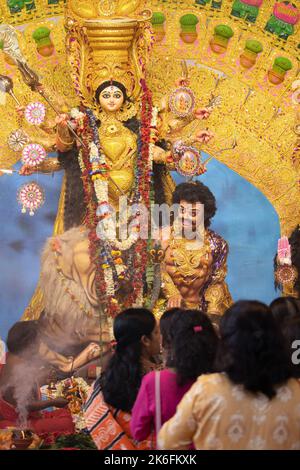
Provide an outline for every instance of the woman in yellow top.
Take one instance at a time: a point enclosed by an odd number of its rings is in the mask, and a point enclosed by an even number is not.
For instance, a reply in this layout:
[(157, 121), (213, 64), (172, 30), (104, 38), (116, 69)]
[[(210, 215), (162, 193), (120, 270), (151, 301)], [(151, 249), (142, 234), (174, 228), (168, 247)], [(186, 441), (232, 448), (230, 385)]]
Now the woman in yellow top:
[(160, 449), (188, 449), (192, 443), (199, 450), (300, 450), (300, 387), (298, 381), (292, 377), (290, 366), (291, 359), (286, 355), (284, 341), (268, 307), (257, 301), (240, 301), (231, 307), (225, 314), (221, 321), (221, 339), (219, 359), (223, 372), (200, 377), (185, 396), (179, 405), (175, 416), (164, 425), (159, 434), (158, 445)]

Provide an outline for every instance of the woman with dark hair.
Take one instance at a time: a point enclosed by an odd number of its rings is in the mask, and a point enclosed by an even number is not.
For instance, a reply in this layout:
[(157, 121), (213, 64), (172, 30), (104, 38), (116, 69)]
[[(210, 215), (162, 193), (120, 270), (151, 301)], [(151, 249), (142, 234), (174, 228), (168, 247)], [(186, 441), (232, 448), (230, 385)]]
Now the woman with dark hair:
[(171, 308), (173, 309), (166, 310), (161, 317), (159, 323), (160, 330), (161, 336), (161, 342), (163, 358), (163, 362), (168, 366), (168, 361), (170, 357), (170, 350), (173, 336), (175, 331), (175, 327), (174, 323), (176, 320), (177, 316), (182, 314), (182, 309), (178, 308)]
[(168, 345), (167, 369), (160, 372), (151, 372), (144, 377), (139, 393), (132, 411), (131, 429), (134, 438), (140, 441), (149, 435), (152, 429), (156, 429), (156, 434), (163, 423), (167, 421), (175, 414), (177, 405), (199, 376), (212, 372), (218, 341), (215, 331), (208, 317), (200, 311), (192, 310), (178, 310), (173, 313), (172, 332), (165, 339), (162, 335), (163, 343)]
[(281, 297), (274, 300), (270, 305), (272, 313), (285, 340), (287, 351), (289, 357), (293, 375), (295, 378), (300, 379), (300, 357), (299, 353), (300, 349), (300, 300), (293, 297)]
[(300, 300), (293, 297), (288, 296), (286, 297), (280, 297), (276, 299), (271, 302), (270, 307), (272, 314), (278, 325), (281, 329), (287, 321), (294, 319), (300, 319)]
[(282, 329), (282, 333), (286, 342), (287, 352), (290, 358), (292, 374), (296, 379), (300, 380), (300, 315), (299, 318), (295, 317), (285, 321)]
[(150, 442), (147, 441), (137, 446), (133, 440), (130, 431), (130, 414), (134, 403), (144, 374), (158, 367), (154, 360), (160, 349), (160, 338), (158, 326), (154, 316), (150, 311), (140, 308), (133, 308), (124, 311), (117, 316), (114, 322), (114, 334), (116, 342), (115, 351), (101, 376), (96, 381), (85, 406), (85, 419), (90, 433), (98, 448), (102, 450), (108, 450), (146, 448), (150, 446)]
[(222, 372), (203, 376), (199, 378), (180, 403), (174, 417), (164, 425), (159, 435), (159, 447), (163, 449), (185, 449), (193, 443), (196, 449), (209, 450), (228, 450), (299, 449), (300, 435), (299, 421), (300, 417), (300, 388), (298, 382), (293, 378), (283, 339), (269, 308), (264, 303), (253, 301), (240, 301), (227, 310), (221, 321), (220, 330), (221, 339), (217, 357), (217, 364)]

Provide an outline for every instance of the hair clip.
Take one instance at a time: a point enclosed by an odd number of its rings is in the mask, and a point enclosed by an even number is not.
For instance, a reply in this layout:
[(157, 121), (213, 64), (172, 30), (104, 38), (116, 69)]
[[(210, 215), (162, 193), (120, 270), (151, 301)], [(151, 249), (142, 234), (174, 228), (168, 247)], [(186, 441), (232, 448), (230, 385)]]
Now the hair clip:
[(193, 329), (195, 333), (200, 332), (203, 330), (202, 326), (198, 325), (200, 326), (195, 326)]

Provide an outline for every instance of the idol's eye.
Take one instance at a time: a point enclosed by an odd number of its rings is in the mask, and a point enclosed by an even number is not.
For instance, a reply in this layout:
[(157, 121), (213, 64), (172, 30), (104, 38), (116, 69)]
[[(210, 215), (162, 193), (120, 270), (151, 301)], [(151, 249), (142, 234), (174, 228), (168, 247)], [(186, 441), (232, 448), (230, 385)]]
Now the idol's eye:
[(114, 98), (119, 99), (123, 96), (119, 93), (115, 93), (114, 96)]
[(111, 95), (108, 93), (103, 93), (102, 96), (104, 99), (109, 99)]

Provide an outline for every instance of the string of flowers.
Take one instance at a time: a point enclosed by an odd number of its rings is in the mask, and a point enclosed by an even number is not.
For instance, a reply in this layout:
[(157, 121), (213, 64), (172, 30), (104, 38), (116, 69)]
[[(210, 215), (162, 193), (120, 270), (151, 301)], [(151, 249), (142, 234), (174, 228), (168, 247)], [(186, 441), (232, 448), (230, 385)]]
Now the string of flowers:
[[(119, 311), (119, 307), (116, 298), (116, 292), (119, 287), (119, 281), (125, 278), (125, 266), (123, 262), (121, 250), (128, 249), (132, 246), (138, 237), (136, 232), (124, 242), (113, 241), (113, 245), (108, 241), (115, 233), (115, 228), (110, 213), (108, 197), (108, 168), (106, 164), (106, 158), (102, 151), (99, 139), (97, 123), (96, 119), (91, 110), (85, 110), (84, 118), (80, 113), (73, 110), (72, 115), (73, 119), (81, 119), (80, 132), (85, 146), (80, 150), (78, 159), (81, 170), (85, 196), (85, 201), (88, 208), (85, 223), (89, 229), (90, 253), (91, 258), (96, 266), (95, 284), (98, 298), (104, 300), (108, 314), (114, 317)], [(101, 238), (99, 237), (99, 221), (103, 230)]]
[(84, 221), (89, 230), (89, 241), (90, 259), (94, 262), (96, 267), (95, 282), (96, 290), (98, 298), (102, 301), (107, 298), (107, 288), (104, 275), (104, 270), (102, 269), (103, 259), (103, 253), (100, 246), (97, 234), (98, 217), (97, 216), (97, 205), (95, 201), (95, 194), (90, 173), (92, 169), (89, 152), (89, 146), (93, 138), (93, 134), (89, 124), (88, 116), (85, 115), (82, 122), (81, 135), (84, 145), (79, 152), (79, 163), (81, 167), (83, 184), (85, 197), (85, 201), (87, 208), (87, 213)]
[[(108, 313), (113, 316), (117, 314), (119, 309), (115, 294), (119, 287), (119, 280), (123, 280), (126, 274), (122, 256), (124, 250), (130, 250), (131, 269), (127, 270), (132, 277), (132, 293), (124, 299), (124, 307), (142, 303), (144, 282), (148, 258), (148, 240), (143, 240), (139, 237), (138, 225), (126, 241), (109, 240), (110, 230), (115, 230), (110, 213), (108, 197), (108, 185), (109, 171), (99, 138), (97, 121), (92, 111), (88, 109), (83, 113), (78, 110), (72, 110), (71, 116), (77, 123), (77, 129), (82, 137), (84, 145), (79, 152), (79, 163), (81, 170), (85, 196), (85, 202), (88, 208), (85, 223), (89, 229), (90, 255), (96, 266), (96, 273), (95, 280), (98, 299), (105, 299)], [(140, 135), (138, 143), (138, 156), (136, 164), (136, 181), (134, 193), (134, 202), (141, 202), (150, 210), (151, 200), (153, 195), (151, 189), (152, 159), (152, 153), (157, 117), (157, 110), (153, 109), (151, 93), (148, 89), (144, 79), (141, 83), (143, 89), (141, 112)], [(108, 237), (99, 239), (98, 225), (100, 221)]]
[[(151, 215), (152, 213), (152, 208), (155, 202), (154, 179), (153, 171), (154, 151), (155, 144), (157, 141), (157, 133), (158, 109), (155, 107), (152, 108), (151, 131), (151, 139), (149, 149), (150, 154), (149, 157), (149, 166), (151, 186), (150, 187), (150, 199)], [(152, 256), (148, 256), (148, 260), (146, 272), (147, 297), (145, 300), (145, 304), (147, 308), (153, 308), (152, 302), (152, 298), (154, 294), (155, 286), (155, 281), (159, 283), (159, 289), (160, 287), (160, 276), (157, 276), (157, 266), (153, 262)], [(152, 249), (152, 240), (149, 236), (147, 250), (149, 254)]]
[[(141, 80), (141, 85), (143, 93), (141, 103), (141, 114), (140, 137), (138, 144), (137, 173), (137, 188), (136, 199), (150, 210), (151, 169), (152, 165), (150, 161), (151, 154), (150, 149), (150, 145), (153, 132), (151, 128), (153, 107), (152, 104), (152, 96), (150, 91), (147, 87), (145, 80)], [(133, 293), (129, 296), (128, 301), (132, 305), (138, 305), (142, 302), (143, 292), (146, 270), (148, 259), (148, 240), (139, 238), (135, 246), (135, 256), (133, 262)]]

